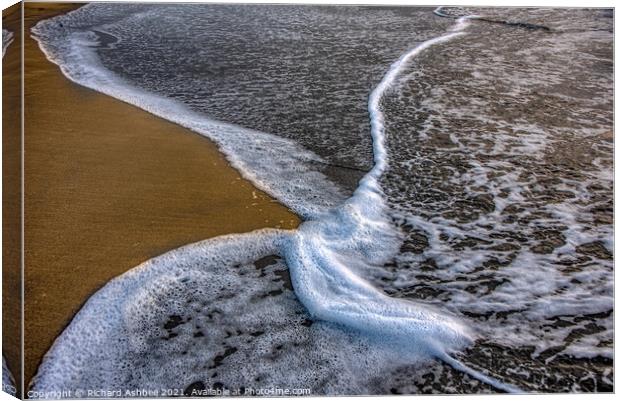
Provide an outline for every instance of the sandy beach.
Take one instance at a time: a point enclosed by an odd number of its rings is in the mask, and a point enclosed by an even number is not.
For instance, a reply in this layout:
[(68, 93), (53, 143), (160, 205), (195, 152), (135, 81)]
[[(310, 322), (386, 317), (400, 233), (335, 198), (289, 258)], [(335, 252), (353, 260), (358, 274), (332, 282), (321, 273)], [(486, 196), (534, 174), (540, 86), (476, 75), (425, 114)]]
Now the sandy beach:
[[(300, 223), (297, 216), (244, 179), (229, 164), (214, 144), (190, 131), (129, 105), (72, 83), (62, 75), (58, 67), (47, 60), (33, 39), (25, 38), (25, 232), (25, 298), (25, 382), (29, 383), (46, 351), (87, 298), (114, 277), (151, 258), (179, 246), (224, 234), (245, 232), (265, 227), (294, 228)], [(27, 3), (25, 7), (26, 32), (38, 21), (77, 6)]]
[[(20, 256), (21, 232), (21, 217), (20, 213), (21, 191), (20, 171), (21, 167), (21, 95), (20, 85), (21, 75), (20, 64), (21, 54), (20, 48), (21, 36), (20, 24), (21, 16), (21, 5), (18, 4), (3, 10), (3, 28), (11, 31), (14, 35), (13, 41), (9, 46), (3, 60), (3, 105), (2, 134), (3, 148), (3, 197), (2, 201), (3, 213), (3, 245), (2, 250), (3, 264), (2, 268), (3, 282), (3, 318), (2, 327), (3, 354), (16, 381), (20, 377), (21, 337), (21, 314), (20, 310), (21, 280)], [(16, 387), (20, 387), (18, 382)]]

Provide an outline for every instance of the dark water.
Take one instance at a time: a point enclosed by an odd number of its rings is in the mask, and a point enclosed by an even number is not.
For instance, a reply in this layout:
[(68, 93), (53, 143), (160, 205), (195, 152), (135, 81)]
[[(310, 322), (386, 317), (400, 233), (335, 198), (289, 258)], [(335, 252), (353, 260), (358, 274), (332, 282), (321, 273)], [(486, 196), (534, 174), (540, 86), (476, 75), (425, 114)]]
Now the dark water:
[(433, 16), (431, 8), (412, 8), (324, 7), (233, 5), (168, 5), (128, 7), (126, 14), (116, 8), (109, 24), (101, 25), (101, 16), (93, 10), (91, 18), (79, 18), (80, 29), (96, 24), (103, 31), (120, 38), (119, 42), (98, 51), (104, 66), (141, 87), (177, 100), (214, 118), (292, 139), (326, 159), (329, 164), (321, 168), (350, 190), (354, 189), (358, 180), (372, 165), (372, 150), (367, 109), (368, 94), (381, 79), (387, 67), (403, 53), (417, 44), (441, 34), (453, 22)]
[[(359, 178), (372, 167), (373, 157), (368, 112), (368, 96), (395, 60), (412, 47), (447, 32), (456, 22), (449, 16), (478, 15), (458, 38), (435, 45), (417, 55), (381, 103), (385, 118), (388, 168), (381, 181), (392, 221), (406, 236), (399, 252), (372, 281), (389, 295), (431, 303), (460, 317), (480, 335), (477, 343), (457, 356), (461, 361), (504, 382), (535, 392), (606, 391), (613, 390), (613, 91), (613, 14), (608, 10), (566, 9), (447, 9), (443, 17), (426, 8), (194, 5), (114, 5), (96, 4), (66, 16), (60, 31), (94, 31), (98, 38), (97, 53), (103, 67), (135, 86), (177, 101), (206, 116), (290, 139), (323, 158), (312, 166), (350, 194)], [(330, 368), (309, 377), (314, 393), (355, 394), (492, 392), (496, 390), (437, 361), (409, 364), (395, 361), (389, 372), (372, 372), (347, 382), (330, 379), (339, 369), (341, 377), (350, 377), (339, 362), (328, 365), (330, 352), (340, 361), (348, 360), (334, 344), (346, 344), (344, 334), (330, 334), (333, 344), (323, 344), (327, 354), (315, 356), (318, 333), (337, 329), (299, 318), (288, 322), (298, 329), (276, 345), (274, 329), (263, 330), (251, 319), (263, 355), (268, 350), (278, 369), (264, 362), (245, 366), (247, 377), (288, 377), (286, 370), (311, 369), (297, 361), (307, 352)], [(232, 325), (238, 333), (215, 333), (216, 338), (231, 338), (220, 354), (208, 356), (206, 364), (198, 355), (206, 345), (174, 336), (163, 342), (146, 340), (147, 350), (132, 356), (149, 367), (126, 381), (139, 384), (156, 366), (148, 354), (176, 355), (176, 369), (188, 354), (196, 367), (175, 385), (185, 387), (198, 381), (209, 386), (239, 384), (234, 372), (244, 358), (252, 360), (242, 324), (203, 318), (203, 324)], [(284, 297), (291, 306), (286, 311), (273, 309), (271, 315), (305, 315), (284, 280), (278, 289), (263, 289), (262, 296)], [(153, 313), (165, 330), (171, 311), (159, 304)], [(281, 260), (268, 269), (273, 283), (283, 274)], [(187, 324), (187, 317), (177, 307), (172, 316)], [(282, 348), (289, 349), (289, 360), (278, 359)], [(346, 353), (364, 352), (365, 344)], [(244, 303), (255, 295), (244, 293)]]
[[(512, 10), (492, 9), (460, 11), (483, 15), (491, 21), (474, 21), (467, 35), (436, 47), (416, 58), (398, 91), (386, 103), (390, 165), (383, 184), (395, 216), (409, 236), (391, 268), (396, 278), (384, 285), (388, 293), (427, 301), (450, 307), (469, 318), (486, 336), (465, 357), (472, 365), (488, 369), (534, 391), (608, 391), (612, 389), (613, 337), (613, 188), (612, 163), (613, 147), (611, 14), (604, 10)], [(441, 381), (452, 375), (443, 368), (434, 371)], [(426, 378), (416, 388), (437, 391)], [(470, 391), (478, 387), (462, 385)]]

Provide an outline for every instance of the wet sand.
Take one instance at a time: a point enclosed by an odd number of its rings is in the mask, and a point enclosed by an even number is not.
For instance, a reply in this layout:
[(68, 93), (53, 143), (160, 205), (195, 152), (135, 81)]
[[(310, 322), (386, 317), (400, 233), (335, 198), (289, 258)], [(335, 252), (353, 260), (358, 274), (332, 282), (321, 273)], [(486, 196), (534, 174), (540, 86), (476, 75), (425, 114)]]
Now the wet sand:
[(21, 359), (21, 223), (21, 95), (21, 28), (21, 5), (17, 4), (3, 10), (3, 28), (10, 30), (14, 36), (3, 59), (2, 93), (3, 101), (2, 135), (3, 149), (3, 184), (2, 199), (3, 217), (2, 224), (3, 238), (2, 255), (3, 259), (2, 268), (2, 307), (3, 311), (2, 322), (2, 331), (3, 354), (16, 382), (16, 388), (21, 388), (19, 383)]
[[(299, 223), (299, 217), (243, 179), (228, 163), (214, 144), (188, 130), (109, 97), (74, 84), (63, 76), (57, 66), (47, 60), (34, 40), (27, 36), (25, 40), (25, 265), (25, 382), (29, 383), (43, 355), (87, 298), (112, 278), (150, 258), (185, 244), (228, 233), (241, 233), (264, 227), (295, 228)], [(27, 3), (25, 7), (25, 24), (27, 32), (36, 21), (65, 11), (76, 5)]]

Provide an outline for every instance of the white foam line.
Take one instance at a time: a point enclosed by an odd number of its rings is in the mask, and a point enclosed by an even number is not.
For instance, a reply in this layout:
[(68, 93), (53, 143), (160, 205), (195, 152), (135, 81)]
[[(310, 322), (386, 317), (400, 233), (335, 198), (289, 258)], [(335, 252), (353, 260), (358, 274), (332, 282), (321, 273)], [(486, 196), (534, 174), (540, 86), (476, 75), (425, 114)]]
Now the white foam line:
[(507, 384), (500, 381), (482, 373), (471, 368), (465, 365), (461, 362), (446, 354), (440, 357), (440, 358), (451, 366), (455, 369), (467, 374), (478, 380), (504, 392), (511, 393), (519, 394), (526, 393), (518, 387)]
[(456, 17), (443, 13), (442, 11), (444, 7), (445, 6), (439, 6), (432, 12), (438, 16), (448, 18), (454, 18)]
[[(139, 88), (105, 68), (101, 63), (95, 49), (98, 42), (95, 34), (88, 31), (62, 32), (62, 36), (54, 37), (56, 26), (52, 19), (39, 21), (32, 29), (33, 37), (48, 60), (59, 66), (63, 74), (71, 81), (135, 106), (164, 119), (173, 122), (214, 141), (230, 163), (244, 178), (283, 203), (305, 219), (322, 213), (346, 199), (339, 188), (323, 175), (309, 167), (314, 161), (323, 162), (320, 157), (291, 140), (278, 136), (215, 120), (196, 111), (179, 102)], [(79, 9), (65, 15), (76, 13)], [(48, 33), (52, 29), (52, 38)]]
[(373, 145), (375, 166), (364, 179), (374, 178), (376, 180), (382, 174), (386, 167), (387, 153), (384, 143), (385, 134), (384, 131), (384, 116), (380, 109), (380, 102), (386, 91), (390, 88), (404, 68), (410, 61), (423, 51), (436, 44), (449, 41), (464, 34), (463, 31), (467, 24), (468, 17), (462, 17), (457, 20), (456, 24), (451, 30), (454, 32), (424, 42), (417, 47), (406, 53), (398, 60), (392, 64), (390, 68), (382, 80), (370, 95), (368, 108), (371, 120), (371, 133), (373, 140)]

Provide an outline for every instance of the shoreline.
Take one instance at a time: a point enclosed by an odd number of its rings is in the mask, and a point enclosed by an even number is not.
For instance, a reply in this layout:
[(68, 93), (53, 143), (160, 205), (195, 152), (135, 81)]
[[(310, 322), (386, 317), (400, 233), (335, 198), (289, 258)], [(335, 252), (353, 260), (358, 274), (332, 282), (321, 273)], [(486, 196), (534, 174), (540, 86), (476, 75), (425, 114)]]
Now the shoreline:
[(8, 46), (2, 60), (3, 66), (3, 118), (2, 122), (3, 164), (3, 188), (2, 197), (3, 219), (2, 224), (3, 238), (2, 255), (3, 259), (2, 274), (3, 297), (2, 301), (3, 315), (2, 320), (3, 334), (3, 358), (6, 362), (7, 368), (12, 373), (17, 397), (21, 396), (21, 365), (22, 349), (21, 296), (22, 286), (21, 251), (22, 247), (21, 234), (21, 196), (22, 192), (21, 183), (21, 86), (21, 5), (18, 3), (3, 10), (3, 29), (7, 29), (13, 33), (13, 41)]
[[(297, 227), (300, 219), (288, 209), (243, 178), (228, 162), (213, 143), (189, 130), (116, 99), (80, 86), (70, 81), (44, 56), (35, 40), (28, 36), (25, 41), (25, 119), (26, 123), (25, 196), (25, 295), (25, 383), (29, 383), (45, 353), (87, 299), (110, 280), (149, 259), (180, 246), (221, 235), (246, 232), (269, 227), (288, 229)], [(24, 20), (26, 33), (39, 20), (69, 11), (83, 4), (26, 3)]]

